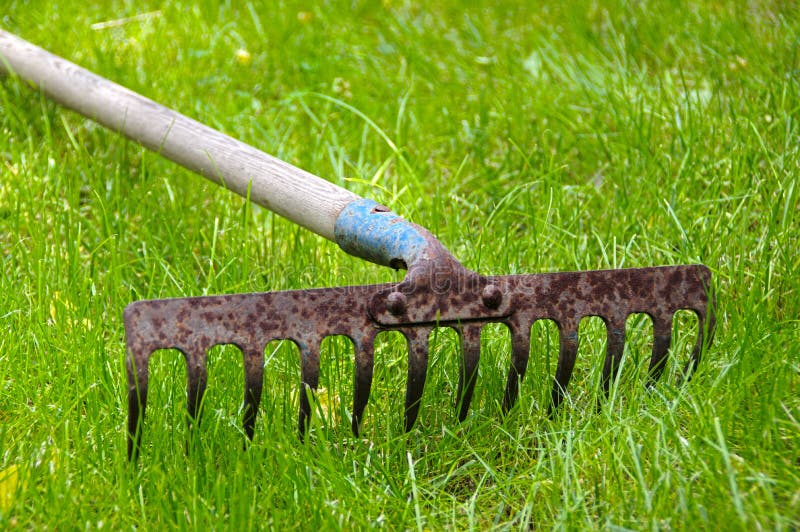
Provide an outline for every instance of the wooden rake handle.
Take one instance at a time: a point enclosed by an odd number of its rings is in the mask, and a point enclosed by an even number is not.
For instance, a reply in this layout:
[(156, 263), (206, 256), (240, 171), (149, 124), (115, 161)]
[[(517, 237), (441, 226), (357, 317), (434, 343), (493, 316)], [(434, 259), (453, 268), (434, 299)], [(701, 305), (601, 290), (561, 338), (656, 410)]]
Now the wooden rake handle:
[(44, 50), (0, 28), (0, 73), (12, 73), (36, 86), (51, 99), (133, 140), (190, 170), (244, 197), (249, 193), (252, 201), (334, 242), (334, 229), (337, 217), (346, 205), (361, 198), (351, 192), (198, 122)]
[(165, 157), (244, 197), (249, 196), (252, 201), (336, 243), (347, 253), (382, 265), (410, 270), (406, 280), (424, 280), (435, 269), (470, 275), (431, 233), (424, 228), (403, 219), (388, 209), (200, 123), (44, 50), (0, 28), (0, 73), (11, 73), (35, 85), (47, 96), (67, 107), (139, 143)]

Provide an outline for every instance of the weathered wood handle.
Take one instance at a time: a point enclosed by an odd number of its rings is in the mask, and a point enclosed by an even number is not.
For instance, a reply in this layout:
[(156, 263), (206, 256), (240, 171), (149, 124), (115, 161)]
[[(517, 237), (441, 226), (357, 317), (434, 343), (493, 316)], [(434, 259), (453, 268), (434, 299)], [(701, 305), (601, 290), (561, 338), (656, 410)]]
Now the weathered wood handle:
[(243, 196), (249, 193), (252, 201), (332, 241), (336, 219), (346, 205), (360, 197), (355, 194), (200, 123), (46, 51), (0, 28), (0, 72), (11, 72), (37, 86), (44, 94), (63, 105), (135, 141), (165, 157)]

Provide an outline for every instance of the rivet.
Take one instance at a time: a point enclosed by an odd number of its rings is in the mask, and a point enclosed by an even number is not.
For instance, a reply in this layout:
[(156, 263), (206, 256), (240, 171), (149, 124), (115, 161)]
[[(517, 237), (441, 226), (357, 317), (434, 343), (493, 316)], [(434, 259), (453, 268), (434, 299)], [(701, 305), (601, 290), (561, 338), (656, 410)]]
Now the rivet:
[(407, 305), (407, 300), (405, 295), (401, 292), (396, 291), (388, 294), (386, 301), (386, 308), (393, 316), (400, 316), (405, 313)]
[(492, 309), (497, 309), (500, 305), (502, 301), (502, 293), (498, 287), (492, 284), (488, 284), (483, 288), (482, 295), (482, 299), (483, 303), (487, 308)]

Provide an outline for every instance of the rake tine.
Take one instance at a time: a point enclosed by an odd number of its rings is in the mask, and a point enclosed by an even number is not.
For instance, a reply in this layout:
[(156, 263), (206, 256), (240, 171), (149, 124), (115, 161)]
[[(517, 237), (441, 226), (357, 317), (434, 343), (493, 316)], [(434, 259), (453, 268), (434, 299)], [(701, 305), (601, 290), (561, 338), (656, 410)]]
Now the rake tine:
[(143, 426), (147, 401), (149, 370), (149, 351), (139, 350), (135, 351), (129, 350), (126, 363), (128, 386), (128, 427), (127, 452), (129, 461), (137, 460), (141, 444)]
[[(716, 318), (715, 311), (716, 303), (713, 290), (708, 297), (707, 306), (694, 309), (698, 317), (698, 336), (690, 360), (686, 365), (684, 369), (684, 382), (691, 380), (692, 375), (699, 365), (703, 349), (712, 343), (715, 335), (716, 327)], [(710, 271), (706, 269), (703, 282), (705, 289), (709, 291), (710, 283)]]
[(573, 371), (578, 349), (578, 336), (577, 327), (573, 324), (566, 325), (562, 324), (559, 331), (560, 339), (559, 359), (552, 391), (551, 403), (548, 410), (548, 414), (551, 415), (558, 409), (566, 393), (567, 387)]
[(354, 387), (353, 410), (351, 423), (353, 435), (358, 437), (360, 424), (370, 395), (372, 381), (373, 377), (374, 359), (374, 336), (363, 340), (356, 345)]
[(513, 406), (517, 400), (519, 389), (519, 385), (525, 375), (529, 358), (530, 346), (530, 328), (514, 326), (511, 328), (512, 340), (511, 365), (509, 370), (506, 389), (504, 395), (502, 410), (505, 415)]
[(697, 312), (698, 320), (698, 335), (689, 360), (684, 367), (682, 381), (686, 382), (690, 381), (693, 374), (699, 364), (701, 357), (703, 348), (705, 344), (705, 332), (708, 331), (709, 335), (709, 343), (713, 336), (714, 321), (713, 316), (708, 321), (703, 314)]
[(312, 348), (308, 342), (302, 342), (300, 345), (301, 357), (301, 380), (300, 401), (298, 425), (300, 440), (303, 441), (310, 425), (310, 417), (312, 412), (309, 399), (309, 395), (315, 391), (318, 386), (320, 366), (319, 351), (319, 342), (314, 342)]
[(187, 427), (191, 430), (194, 424), (199, 426), (201, 414), (203, 398), (207, 384), (206, 353), (205, 349), (198, 349), (196, 348), (184, 353), (187, 366)]
[(264, 349), (248, 348), (243, 351), (245, 380), (245, 387), (243, 407), (243, 428), (248, 440), (252, 441), (254, 434), (254, 429), (262, 394), (264, 369)]
[(405, 403), (405, 427), (406, 433), (412, 429), (417, 419), (427, 373), (428, 357), (428, 329), (411, 329), (403, 331), (408, 343), (408, 376)]
[(667, 357), (671, 342), (671, 337), (672, 317), (667, 318), (661, 317), (653, 317), (653, 322), (654, 336), (651, 359), (648, 372), (647, 388), (653, 388), (662, 375), (666, 367)]
[(480, 356), (480, 333), (481, 329), (480, 325), (467, 325), (462, 327), (461, 333), (462, 361), (456, 400), (456, 406), (459, 411), (458, 418), (461, 423), (466, 419), (473, 394), (478, 371), (479, 360)]
[(614, 319), (607, 322), (607, 352), (604, 364), (602, 378), (602, 387), (604, 397), (608, 398), (611, 382), (616, 379), (624, 350), (625, 338), (625, 320)]

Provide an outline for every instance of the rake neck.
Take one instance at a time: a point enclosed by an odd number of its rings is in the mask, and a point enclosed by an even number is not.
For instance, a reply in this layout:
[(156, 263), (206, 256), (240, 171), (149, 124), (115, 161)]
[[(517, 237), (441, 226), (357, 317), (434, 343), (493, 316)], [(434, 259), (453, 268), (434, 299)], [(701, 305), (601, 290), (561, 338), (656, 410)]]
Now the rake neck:
[(337, 218), (334, 231), (336, 243), (347, 253), (374, 263), (397, 269), (406, 269), (408, 272), (402, 284), (408, 287), (425, 285), (435, 289), (438, 279), (466, 279), (478, 275), (463, 266), (443, 245), (432, 233), (423, 227), (408, 221), (389, 210), (389, 208), (367, 199), (358, 199), (347, 204)]
[(335, 238), (340, 247), (349, 254), (383, 265), (408, 271), (403, 281), (377, 293), (368, 304), (368, 311), (373, 322), (380, 327), (434, 323), (439, 321), (456, 322), (479, 315), (484, 318), (498, 319), (508, 316), (511, 311), (508, 299), (496, 285), (487, 278), (466, 268), (425, 228), (407, 221), (384, 206), (370, 200), (360, 199), (348, 204), (338, 216), (335, 227)]

